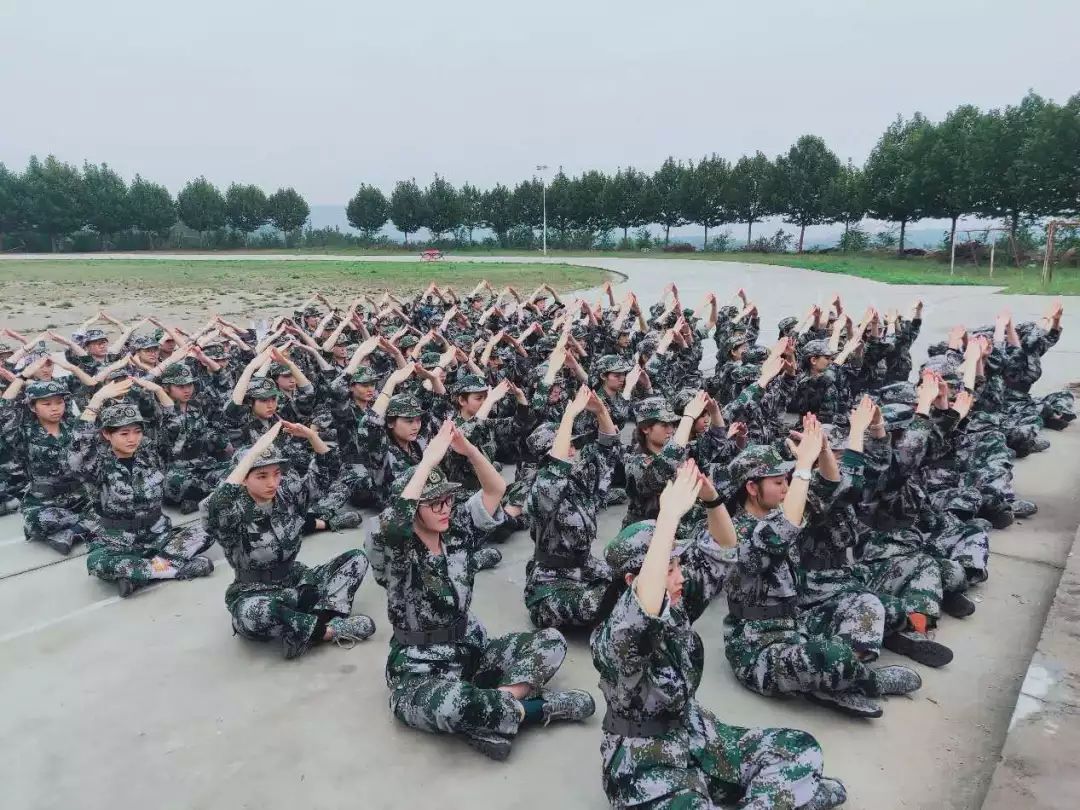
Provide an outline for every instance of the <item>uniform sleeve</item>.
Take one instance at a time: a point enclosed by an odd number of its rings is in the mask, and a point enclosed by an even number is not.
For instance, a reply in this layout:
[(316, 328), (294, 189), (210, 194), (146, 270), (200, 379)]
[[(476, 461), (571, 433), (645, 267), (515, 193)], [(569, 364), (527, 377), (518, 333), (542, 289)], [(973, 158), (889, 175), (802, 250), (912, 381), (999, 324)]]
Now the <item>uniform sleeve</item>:
[(901, 476), (906, 477), (916, 473), (926, 455), (931, 434), (933, 428), (928, 418), (917, 413), (912, 422), (893, 445), (893, 458), (898, 466)]
[(764, 518), (756, 521), (749, 537), (743, 538), (740, 545), (745, 543), (753, 553), (745, 554), (740, 550), (739, 557), (740, 566), (748, 572), (754, 574), (759, 574), (768, 570), (772, 565), (774, 558), (785, 558), (801, 532), (801, 527), (791, 523), (780, 509), (776, 509)]
[(101, 471), (102, 449), (98, 433), (99, 429), (95, 423), (79, 420), (76, 424), (72, 443), (68, 453), (68, 463), (70, 468), (75, 475), (88, 482), (96, 481)]
[(611, 614), (598, 631), (593, 642), (593, 655), (596, 663), (625, 677), (631, 677), (644, 673), (653, 650), (658, 649), (666, 631), (666, 625), (671, 621), (669, 600), (665, 594), (659, 615), (652, 616), (645, 612), (638, 599), (634, 588), (630, 587), (617, 602)]
[(245, 487), (227, 482), (220, 483), (208, 499), (206, 524), (210, 536), (219, 544), (228, 556), (239, 540), (238, 529), (240, 525), (238, 504), (246, 492)]
[(669, 481), (673, 479), (680, 464), (684, 462), (688, 454), (687, 449), (678, 445), (672, 440), (667, 443), (661, 452), (654, 455), (643, 466), (640, 479), (637, 484), (639, 495), (658, 497)]
[(738, 547), (724, 548), (715, 543), (706, 527), (699, 533), (685, 550), (681, 558), (684, 580), (683, 602), (691, 622), (696, 621), (703, 613), (712, 599), (722, 593), (729, 574), (738, 562)]

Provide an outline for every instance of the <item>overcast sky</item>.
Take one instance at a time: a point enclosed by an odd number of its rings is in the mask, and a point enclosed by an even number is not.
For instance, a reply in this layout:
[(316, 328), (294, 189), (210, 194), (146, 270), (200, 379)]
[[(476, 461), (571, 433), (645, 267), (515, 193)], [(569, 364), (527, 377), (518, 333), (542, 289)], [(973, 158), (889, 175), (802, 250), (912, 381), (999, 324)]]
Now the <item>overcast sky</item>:
[(890, 119), (919, 110), (935, 119), (962, 102), (991, 107), (1017, 102), (1029, 88), (1060, 101), (1080, 90), (1080, 0), (908, 0), (902, 3), (861, 0), (788, 0), (665, 2), (555, 0), (539, 3), (419, 0), (409, 2), (226, 0), (167, 3), (142, 0), (0, 0), (0, 161), (20, 169), (31, 154), (55, 154), (66, 162), (106, 161), (128, 178), (139, 172), (176, 190), (199, 173), (223, 186), (232, 181), (294, 186), (314, 204), (344, 203), (362, 181), (390, 189), (396, 179), (412, 176), (425, 183), (435, 173), (484, 186), (528, 177), (537, 163), (564, 166), (567, 172), (632, 165), (651, 170), (669, 154), (694, 159), (713, 150), (731, 159), (759, 148), (772, 157), (805, 132), (820, 134), (840, 156), (861, 162)]

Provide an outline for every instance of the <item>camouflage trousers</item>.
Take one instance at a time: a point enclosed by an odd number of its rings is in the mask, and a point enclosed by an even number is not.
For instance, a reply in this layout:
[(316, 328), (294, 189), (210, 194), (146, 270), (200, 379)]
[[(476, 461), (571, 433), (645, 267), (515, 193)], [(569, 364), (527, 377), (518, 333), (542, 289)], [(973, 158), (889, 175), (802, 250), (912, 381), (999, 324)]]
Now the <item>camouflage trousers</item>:
[(318, 625), (320, 611), (345, 616), (351, 614), (354, 597), (368, 569), (368, 561), (362, 550), (354, 549), (345, 552), (325, 563), (313, 568), (294, 562), (288, 587), (273, 587), (234, 594), (232, 587), (227, 595), (227, 602), (235, 633), (249, 640), (266, 641), (288, 635), (302, 644), (319, 640), (312, 638)]
[(0, 462), (0, 515), (12, 513), (19, 508), (19, 502), (27, 482), (21, 465), (13, 460)]
[(163, 494), (165, 503), (172, 505), (180, 505), (184, 500), (200, 501), (207, 497), (217, 486), (230, 470), (227, 464), (209, 465), (202, 461), (176, 461), (169, 466), (164, 479)]
[[(403, 674), (391, 680), (390, 708), (400, 721), (413, 728), (432, 733), (485, 733), (516, 734), (521, 720), (520, 703), (509, 694), (497, 687), (528, 683), (531, 696), (539, 695), (542, 686), (555, 675), (565, 658), (567, 647), (565, 639), (557, 629), (544, 629), (534, 632), (513, 633), (488, 640), (482, 649), (472, 649), (473, 654), (460, 668), (453, 666), (438, 674)], [(391, 658), (397, 654), (392, 646)]]
[(935, 621), (940, 615), (940, 604), (943, 596), (940, 569), (931, 556), (916, 552), (875, 560), (858, 562), (845, 568), (806, 572), (806, 587), (800, 598), (800, 609), (807, 610), (849, 593), (868, 592), (879, 599), (885, 611), (884, 627), (887, 634), (906, 628), (908, 613), (920, 613)]
[(155, 574), (151, 564), (151, 558), (158, 557), (168, 561), (179, 567), (207, 549), (214, 542), (201, 522), (195, 522), (179, 527), (172, 527), (162, 536), (147, 533), (117, 532), (116, 541), (98, 533), (90, 540), (89, 551), (86, 561), (88, 574), (110, 582), (124, 577), (135, 583), (146, 583), (153, 579), (166, 578)]
[(83, 514), (88, 505), (84, 497), (78, 496), (63, 496), (51, 501), (42, 500), (29, 496), (22, 501), (23, 524), (24, 536), (28, 542), (44, 542), (49, 541), (52, 545), (71, 549), (75, 543), (87, 541), (88, 532), (83, 523)]
[(594, 625), (600, 603), (611, 581), (611, 569), (600, 560), (590, 559), (586, 568), (555, 570), (537, 566), (535, 561), (530, 561), (526, 569), (527, 579), (525, 591), (525, 603), (533, 623), (538, 627), (590, 627)]
[(884, 609), (879, 600), (868, 594), (860, 594), (854, 599), (846, 599), (828, 609), (816, 610), (799, 619), (737, 620), (729, 616), (725, 620), (725, 653), (737, 679), (751, 690), (767, 696), (813, 691), (839, 692), (852, 691), (876, 697), (879, 691), (873, 672), (861, 659), (851, 641), (839, 635), (841, 629), (858, 642), (868, 657), (873, 657), (880, 647), (884, 626)]
[(359, 508), (378, 508), (378, 499), (373, 477), (366, 467), (361, 464), (344, 465), (341, 472), (331, 483), (324, 494), (316, 502), (311, 509), (313, 515), (327, 521), (339, 513), (354, 511)]
[(962, 570), (964, 584), (974, 584), (985, 581), (988, 577), (989, 550), (990, 540), (984, 525), (985, 521), (960, 519), (950, 512), (937, 512), (924, 510), (920, 517), (919, 528), (923, 533), (925, 545), (924, 551), (936, 559), (941, 567), (945, 592), (964, 589), (958, 582), (957, 568)]
[(722, 723), (694, 700), (688, 708), (686, 725), (657, 738), (631, 738), (605, 733), (601, 745), (604, 790), (612, 807), (659, 808), (686, 808), (690, 810), (710, 810), (722, 806), (736, 806), (745, 810), (790, 810), (804, 806), (814, 797), (823, 769), (823, 756), (819, 743), (807, 732), (781, 728), (745, 728)]

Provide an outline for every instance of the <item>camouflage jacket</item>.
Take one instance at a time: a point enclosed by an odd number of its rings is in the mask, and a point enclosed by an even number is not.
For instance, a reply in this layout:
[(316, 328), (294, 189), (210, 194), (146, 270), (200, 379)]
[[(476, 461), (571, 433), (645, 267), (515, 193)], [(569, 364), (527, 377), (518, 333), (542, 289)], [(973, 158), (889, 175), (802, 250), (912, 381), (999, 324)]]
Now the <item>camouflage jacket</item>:
[[(301, 548), (301, 534), (308, 508), (329, 485), (339, 471), (339, 458), (333, 450), (323, 454), (315, 454), (308, 467), (299, 469), (288, 467), (282, 477), (281, 484), (273, 501), (266, 505), (256, 504), (243, 486), (223, 481), (209, 497), (205, 521), (209, 536), (220, 545), (227, 560), (234, 570), (265, 570), (287, 564), (293, 574), (306, 568), (295, 560)], [(242, 583), (234, 581), (226, 591), (226, 603), (230, 604), (243, 594), (276, 589), (281, 586), (265, 583)]]
[(640, 448), (636, 448), (624, 456), (624, 465), (628, 498), (628, 507), (622, 524), (623, 528), (640, 520), (655, 519), (659, 512), (659, 498), (668, 481), (674, 478), (678, 467), (688, 457), (688, 448), (679, 446), (671, 439), (659, 453), (654, 454)]
[(730, 602), (752, 607), (770, 606), (789, 603), (797, 597), (802, 585), (798, 541), (802, 528), (791, 523), (780, 507), (762, 518), (758, 518), (743, 509), (738, 510), (733, 520), (738, 538), (738, 566), (728, 582), (728, 597)]
[(834, 364), (817, 376), (804, 372), (798, 375), (793, 395), (787, 406), (789, 412), (798, 414), (813, 413), (824, 423), (846, 426), (849, 421), (849, 412), (852, 406), (851, 381), (859, 372), (847, 366)]
[(1042, 374), (1041, 357), (1059, 341), (1061, 330), (1047, 330), (1034, 323), (1020, 332), (1020, 346), (1007, 348), (1004, 370), (1006, 385), (1011, 389), (1026, 393)]
[(753, 443), (768, 444), (779, 438), (787, 437), (781, 421), (781, 414), (786, 410), (787, 404), (794, 392), (795, 385), (794, 378), (782, 373), (764, 389), (756, 382), (746, 387), (737, 398), (724, 407), (723, 414), (725, 421), (729, 424), (736, 421), (744, 422), (748, 428), (748, 442)]
[(388, 685), (401, 676), (437, 674), (460, 670), (487, 642), (486, 629), (470, 611), (476, 567), (475, 555), (485, 536), (506, 519), (500, 507), (493, 516), (484, 507), (482, 491), (457, 503), (451, 517), (449, 530), (442, 535), (442, 554), (431, 554), (414, 532), (412, 525), (419, 501), (396, 497), (379, 518), (379, 525), (369, 539), (368, 554), (375, 580), (387, 591), (387, 612), (391, 625), (409, 631), (431, 631), (452, 626), (463, 617), (467, 617), (467, 631), (463, 642), (419, 646), (403, 645), (392, 639), (386, 671)]
[(858, 519), (855, 508), (864, 488), (865, 455), (849, 449), (844, 451), (840, 464), (841, 480), (833, 486), (817, 475), (808, 495), (805, 528), (799, 536), (799, 559), (808, 576), (814, 571), (843, 568), (848, 565), (848, 550), (856, 547), (865, 529)]
[(169, 464), (212, 465), (217, 461), (226, 460), (226, 452), (228, 445), (227, 437), (212, 426), (203, 411), (198, 406), (190, 405), (184, 410), (178, 406), (163, 414), (161, 427), (157, 438), (160, 445), (160, 455)]
[(422, 437), (404, 448), (390, 438), (385, 423), (385, 417), (368, 408), (357, 423), (357, 439), (360, 450), (360, 461), (371, 473), (382, 496), (386, 496), (394, 479), (421, 460), (427, 440)]
[(67, 413), (60, 423), (60, 434), (54, 437), (43, 428), (25, 404), (18, 404), (12, 400), (0, 399), (0, 456), (7, 457), (20, 466), (29, 480), (25, 498), (29, 506), (48, 502), (61, 506), (78, 501), (85, 494), (81, 479), (70, 466), (69, 452), (79, 421)]

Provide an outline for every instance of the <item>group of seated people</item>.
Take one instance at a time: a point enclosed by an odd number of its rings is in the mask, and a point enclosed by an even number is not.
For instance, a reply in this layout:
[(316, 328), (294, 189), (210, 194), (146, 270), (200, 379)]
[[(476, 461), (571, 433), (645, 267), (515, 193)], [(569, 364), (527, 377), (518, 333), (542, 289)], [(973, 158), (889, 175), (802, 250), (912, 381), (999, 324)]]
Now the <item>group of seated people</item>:
[[(916, 668), (874, 665), (883, 647), (930, 668), (947, 665), (954, 654), (934, 636), (943, 615), (964, 619), (977, 609), (968, 592), (988, 578), (990, 535), (1038, 509), (1013, 491), (1014, 459), (1047, 449), (1043, 428), (1062, 429), (1075, 418), (1071, 393), (1032, 394), (1044, 354), (1061, 336), (1062, 305), (1054, 303), (1038, 322), (1015, 323), (1007, 310), (985, 327), (953, 329), (915, 373), (910, 350), (922, 326), (921, 302), (906, 314), (867, 307), (856, 320), (840, 298), (779, 321), (776, 334), (762, 334), (758, 309), (742, 289), (726, 304), (710, 292), (695, 310), (685, 307), (673, 283), (649, 309), (605, 284), (599, 302), (565, 301), (546, 284), (528, 296), (482, 282), (465, 297), (433, 283), (416, 296), (364, 297), (339, 307), (320, 294), (257, 330), (216, 317), (194, 333), (152, 318), (126, 325), (102, 311), (69, 339), (49, 330), (31, 338), (7, 328), (0, 349), (0, 512), (21, 510), (26, 539), (65, 554), (84, 542), (88, 571), (128, 596), (155, 580), (208, 577), (215, 567), (206, 552), (216, 542), (234, 573), (224, 597), (234, 631), (245, 639), (278, 642), (286, 659), (331, 642), (349, 647), (376, 632), (373, 618), (351, 612), (355, 595), (369, 569), (386, 594), (391, 637), (385, 673), (393, 715), (413, 729), (458, 735), (492, 759), (504, 760), (522, 727), (587, 719), (596, 709), (589, 691), (549, 687), (567, 652), (566, 627), (587, 630), (605, 704), (601, 747), (604, 791), (614, 807), (829, 808), (846, 801), (842, 782), (822, 775), (822, 752), (812, 736), (796, 729), (730, 727), (696, 701), (705, 647), (692, 626), (715, 597), (726, 602), (723, 649), (737, 681), (763, 696), (797, 695), (853, 717), (880, 718), (883, 698), (920, 689)], [(535, 629), (493, 638), (470, 608), (477, 573), (501, 564), (499, 545), (520, 530), (533, 538), (522, 599)], [(305, 535), (357, 528), (366, 509), (379, 512), (364, 544), (313, 568), (296, 560)], [(600, 512), (624, 508), (622, 530), (593, 553)], [(165, 506), (198, 517), (174, 526)], [(703, 362), (708, 342), (715, 343), (715, 366)]]

